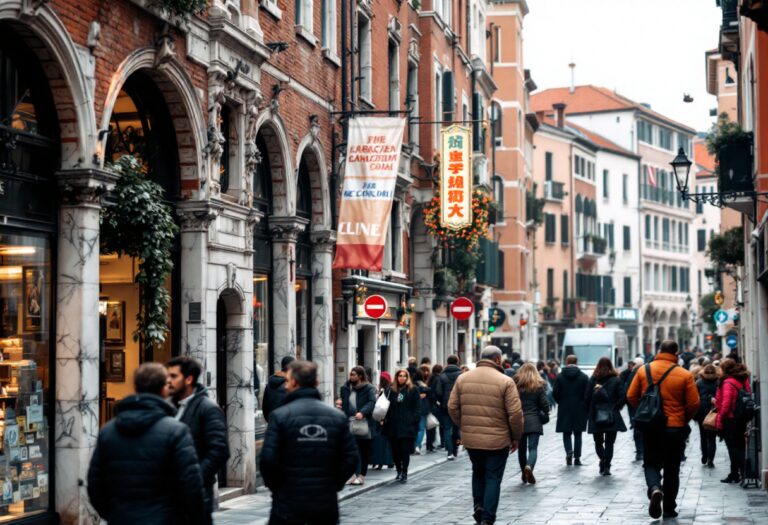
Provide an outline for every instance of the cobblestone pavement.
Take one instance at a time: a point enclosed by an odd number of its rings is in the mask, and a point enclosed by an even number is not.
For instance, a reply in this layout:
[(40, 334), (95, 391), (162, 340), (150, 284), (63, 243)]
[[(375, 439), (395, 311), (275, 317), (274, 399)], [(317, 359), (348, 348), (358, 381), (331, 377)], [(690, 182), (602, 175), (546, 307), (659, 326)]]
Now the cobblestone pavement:
[[(539, 447), (539, 457), (536, 469), (537, 484), (532, 486), (521, 484), (516, 455), (509, 457), (496, 524), (587, 524), (606, 523), (628, 525), (652, 523), (647, 513), (647, 499), (641, 463), (634, 461), (634, 446), (629, 433), (618, 434), (611, 477), (599, 476), (592, 438), (584, 434), (584, 467), (565, 466), (561, 435), (554, 433), (554, 421), (547, 426)], [(407, 485), (385, 483), (341, 502), (341, 524), (417, 524), (422, 525), (472, 524), (471, 466), (465, 453), (457, 461), (440, 464), (411, 476)], [(695, 428), (687, 449), (688, 461), (681, 467), (681, 488), (678, 500), (679, 517), (675, 520), (664, 520), (664, 524), (768, 524), (768, 494), (762, 490), (721, 484), (719, 480), (727, 474), (727, 454), (724, 444), (719, 442), (715, 469), (708, 469), (700, 464), (698, 432)], [(217, 513), (214, 520), (217, 525), (264, 523), (268, 512), (268, 495), (258, 494), (236, 499), (223, 505), (234, 509)], [(442, 452), (415, 459), (421, 464)], [(376, 476), (395, 477), (384, 471)]]

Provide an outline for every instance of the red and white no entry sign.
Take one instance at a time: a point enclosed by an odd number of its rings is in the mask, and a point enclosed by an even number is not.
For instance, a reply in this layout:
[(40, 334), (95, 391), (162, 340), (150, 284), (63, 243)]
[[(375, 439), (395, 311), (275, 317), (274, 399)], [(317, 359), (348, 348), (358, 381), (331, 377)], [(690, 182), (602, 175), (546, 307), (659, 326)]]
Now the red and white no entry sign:
[(383, 317), (387, 311), (388, 307), (386, 299), (379, 295), (370, 295), (365, 301), (364, 306), (364, 310), (367, 316), (376, 319)]
[(452, 316), (456, 319), (461, 321), (469, 319), (474, 312), (474, 303), (469, 299), (465, 297), (459, 297), (451, 303), (450, 311)]

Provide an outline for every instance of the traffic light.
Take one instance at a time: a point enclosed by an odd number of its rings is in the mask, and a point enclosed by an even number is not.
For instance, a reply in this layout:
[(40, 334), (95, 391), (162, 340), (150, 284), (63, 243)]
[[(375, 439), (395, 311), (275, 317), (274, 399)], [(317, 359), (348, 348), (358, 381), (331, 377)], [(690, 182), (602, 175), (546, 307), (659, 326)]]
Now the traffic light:
[(493, 325), (489, 325), (488, 329), (488, 333), (492, 333), (496, 331), (496, 326)]

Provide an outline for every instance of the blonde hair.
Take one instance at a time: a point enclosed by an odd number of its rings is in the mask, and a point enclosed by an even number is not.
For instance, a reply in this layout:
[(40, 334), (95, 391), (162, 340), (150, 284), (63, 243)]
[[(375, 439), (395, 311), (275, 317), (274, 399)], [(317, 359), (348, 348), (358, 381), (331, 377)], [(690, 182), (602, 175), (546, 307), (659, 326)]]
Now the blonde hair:
[(391, 388), (393, 392), (398, 393), (400, 389), (400, 385), (398, 381), (399, 374), (405, 374), (406, 377), (405, 390), (409, 390), (413, 388), (413, 385), (410, 374), (407, 369), (400, 369), (395, 372), (390, 388)]
[(541, 376), (533, 363), (528, 362), (522, 365), (515, 374), (513, 378), (519, 391), (524, 392), (534, 392), (540, 390), (545, 384), (544, 380)]

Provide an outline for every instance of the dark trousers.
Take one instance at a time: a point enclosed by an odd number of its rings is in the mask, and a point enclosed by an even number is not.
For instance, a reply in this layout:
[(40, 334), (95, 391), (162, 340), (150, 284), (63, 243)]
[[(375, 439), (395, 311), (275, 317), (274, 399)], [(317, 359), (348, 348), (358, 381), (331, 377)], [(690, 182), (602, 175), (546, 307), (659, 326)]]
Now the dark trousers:
[(411, 452), (413, 445), (413, 438), (390, 438), (390, 442), (392, 451), (393, 458), (397, 472), (403, 472), (407, 473), (409, 465)]
[(595, 450), (597, 455), (600, 459), (605, 467), (610, 467), (614, 452), (614, 446), (618, 432), (595, 432), (593, 436), (595, 444)]
[(708, 430), (703, 427), (702, 423), (699, 423), (701, 454), (707, 461), (713, 461), (716, 454), (716, 446), (717, 436), (715, 431)]
[(723, 423), (724, 424), (723, 433), (729, 456), (731, 466), (730, 471), (732, 475), (739, 475), (743, 473), (746, 459), (746, 424), (737, 422), (732, 419), (725, 419)]
[(525, 469), (525, 466), (530, 466), (533, 470), (537, 460), (537, 452), (540, 435), (536, 433), (530, 433), (526, 434), (523, 434), (519, 443), (518, 454), (518, 458), (521, 470)]
[(680, 482), (679, 477), (682, 452), (685, 445), (686, 433), (684, 428), (668, 428), (664, 430), (644, 433), (644, 470), (648, 491), (649, 499), (653, 488), (660, 488), (663, 492), (663, 504), (664, 510), (674, 511), (676, 507), (676, 499), (679, 489)]
[(642, 456), (644, 453), (644, 449), (643, 434), (635, 428), (633, 431), (633, 435), (635, 446), (636, 455)]
[(563, 432), (563, 443), (566, 454), (569, 456), (573, 455), (576, 458), (580, 458), (582, 453), (582, 432)]
[(444, 419), (444, 427), (445, 445), (447, 453), (450, 455), (456, 456), (457, 452), (457, 440), (458, 428), (454, 424), (450, 417), (446, 411)]
[(284, 518), (271, 514), (269, 520), (268, 525), (336, 525), (339, 523), (338, 512), (331, 515), (320, 515), (314, 516), (310, 519), (296, 519), (298, 520)]
[(495, 522), (500, 494), (500, 488), (509, 452), (507, 448), (499, 450), (485, 450), (469, 449), (468, 453), (472, 464), (472, 490), (475, 509), (482, 508), (481, 521)]
[(367, 475), (372, 439), (366, 439), (356, 438), (357, 446), (358, 446), (359, 460), (358, 465), (356, 470), (356, 474), (364, 476)]

